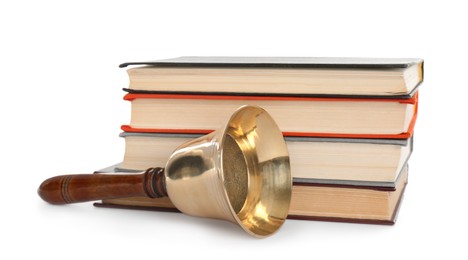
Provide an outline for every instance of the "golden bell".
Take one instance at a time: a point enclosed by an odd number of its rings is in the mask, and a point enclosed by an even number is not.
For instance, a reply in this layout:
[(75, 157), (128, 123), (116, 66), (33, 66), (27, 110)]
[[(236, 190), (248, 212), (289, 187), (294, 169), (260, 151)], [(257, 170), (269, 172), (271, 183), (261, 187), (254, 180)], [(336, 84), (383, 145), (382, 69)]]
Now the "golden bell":
[(44, 181), (39, 188), (39, 195), (45, 200), (54, 204), (61, 204), (93, 200), (135, 196), (159, 197), (167, 195), (176, 207), (182, 212), (189, 215), (227, 220), (239, 225), (248, 233), (257, 237), (264, 237), (272, 234), (282, 225), (287, 217), (291, 198), (292, 180), (290, 169), (288, 151), (280, 129), (265, 110), (254, 106), (243, 106), (233, 114), (224, 128), (183, 144), (174, 151), (164, 168), (151, 168), (142, 174), (134, 175), (123, 175), (95, 174), (58, 176)]

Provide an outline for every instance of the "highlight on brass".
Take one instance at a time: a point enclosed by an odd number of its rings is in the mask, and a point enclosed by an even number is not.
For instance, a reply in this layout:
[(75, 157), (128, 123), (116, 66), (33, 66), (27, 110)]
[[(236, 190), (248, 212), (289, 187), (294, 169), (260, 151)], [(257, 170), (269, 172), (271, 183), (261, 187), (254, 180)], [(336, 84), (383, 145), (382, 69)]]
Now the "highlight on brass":
[(243, 106), (234, 112), (224, 128), (183, 144), (174, 151), (164, 168), (151, 168), (140, 174), (89, 174), (57, 176), (44, 181), (39, 188), (38, 193), (44, 200), (54, 204), (61, 204), (106, 199), (136, 196), (142, 196), (154, 198), (168, 196), (174, 205), (182, 212), (189, 215), (227, 220), (240, 226), (248, 233), (257, 237), (264, 237), (272, 234), (280, 228), (287, 217), (291, 198), (292, 181), (287, 148), (280, 130), (269, 114), (261, 108), (253, 106)]

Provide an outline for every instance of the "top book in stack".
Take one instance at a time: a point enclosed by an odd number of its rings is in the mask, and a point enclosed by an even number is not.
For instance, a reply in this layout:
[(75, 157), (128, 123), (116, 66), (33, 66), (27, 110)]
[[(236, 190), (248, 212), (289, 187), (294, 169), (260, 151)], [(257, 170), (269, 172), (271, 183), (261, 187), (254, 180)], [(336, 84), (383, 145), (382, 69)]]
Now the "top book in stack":
[(354, 97), (381, 97), (408, 98), (412, 96), (423, 78), (423, 59), (333, 58), (301, 58), (239, 57), (181, 57), (177, 58), (147, 62), (134, 62), (124, 63), (119, 66), (126, 67), (130, 65), (146, 65), (128, 69), (130, 84), (128, 91), (133, 92), (150, 92), (174, 94), (184, 93), (189, 94), (203, 93), (216, 95), (221, 94), (235, 94), (277, 96), (312, 96), (339, 97), (343, 96)]
[(222, 57), (183, 57), (179, 58), (149, 62), (137, 62), (125, 63), (120, 66), (141, 65), (127, 70), (129, 75), (130, 83), (126, 100), (132, 101), (132, 114), (131, 123), (122, 127), (124, 131), (135, 132), (205, 133), (221, 127), (225, 118), (240, 105), (259, 105), (271, 113), (286, 136), (308, 136), (362, 138), (397, 138), (402, 139), (410, 137), (416, 119), (417, 105), (417, 88), (423, 79), (423, 60), (419, 59), (322, 58), (286, 58), (238, 57), (234, 58)]

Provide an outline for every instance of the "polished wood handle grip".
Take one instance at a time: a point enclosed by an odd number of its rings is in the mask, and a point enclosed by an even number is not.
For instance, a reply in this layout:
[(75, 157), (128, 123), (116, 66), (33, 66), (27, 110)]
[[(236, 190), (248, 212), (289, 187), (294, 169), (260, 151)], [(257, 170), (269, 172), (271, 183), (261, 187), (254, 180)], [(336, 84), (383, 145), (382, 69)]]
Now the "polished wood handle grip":
[(39, 196), (44, 200), (52, 204), (64, 204), (89, 201), (118, 198), (137, 196), (155, 198), (168, 196), (165, 186), (164, 168), (151, 168), (140, 174), (87, 174), (65, 175), (53, 177), (46, 180), (42, 183), (38, 189)]

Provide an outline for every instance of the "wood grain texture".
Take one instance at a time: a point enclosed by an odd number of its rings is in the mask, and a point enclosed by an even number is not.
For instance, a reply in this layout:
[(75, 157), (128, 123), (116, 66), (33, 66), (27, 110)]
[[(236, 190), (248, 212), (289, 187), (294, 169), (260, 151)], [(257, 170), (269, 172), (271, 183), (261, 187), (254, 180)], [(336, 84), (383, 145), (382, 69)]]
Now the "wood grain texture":
[(52, 204), (65, 204), (98, 200), (136, 196), (155, 198), (168, 196), (165, 186), (164, 168), (150, 168), (141, 174), (116, 175), (106, 174), (86, 174), (66, 175), (56, 176), (48, 179), (43, 182), (38, 189), (38, 194), (43, 200)]

